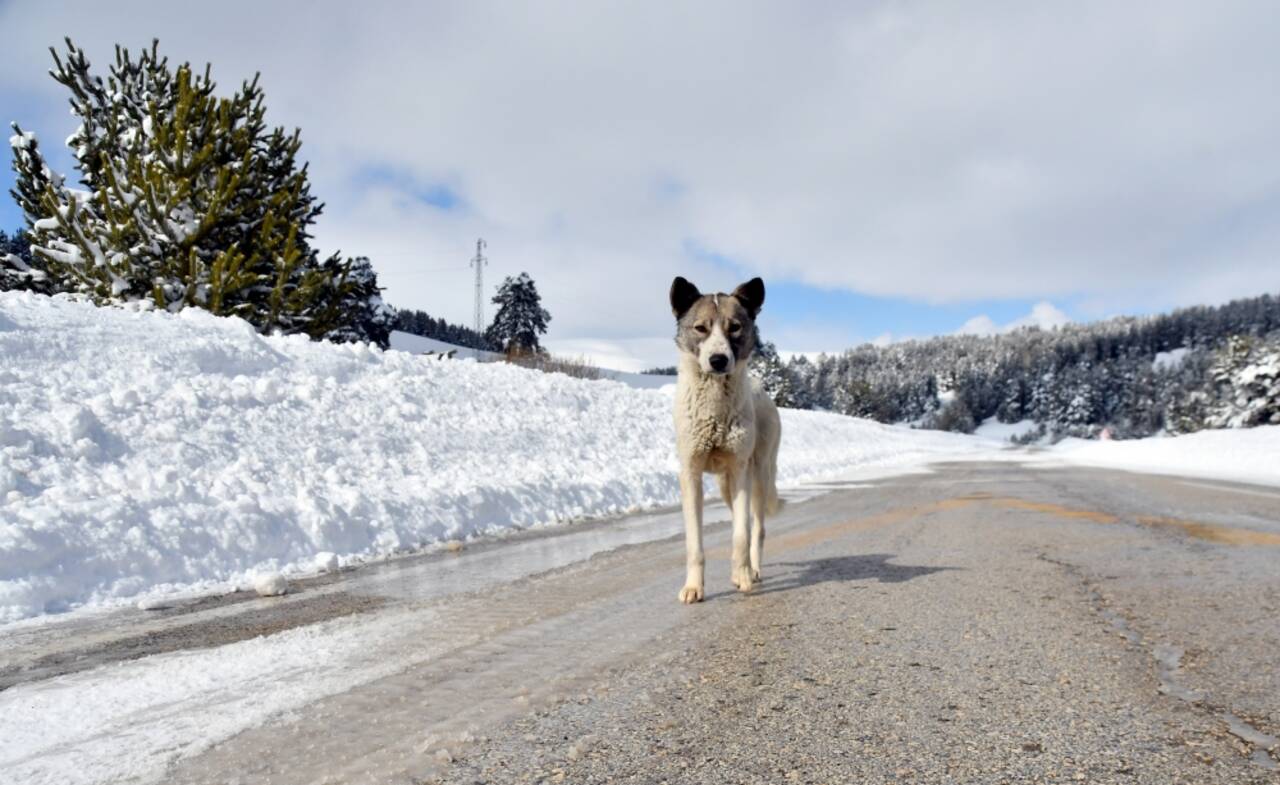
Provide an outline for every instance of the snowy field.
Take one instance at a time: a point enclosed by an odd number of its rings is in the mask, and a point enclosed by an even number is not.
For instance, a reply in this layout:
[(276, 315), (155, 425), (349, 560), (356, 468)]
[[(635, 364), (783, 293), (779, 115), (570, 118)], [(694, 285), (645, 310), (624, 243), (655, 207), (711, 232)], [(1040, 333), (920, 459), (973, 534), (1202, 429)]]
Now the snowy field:
[(495, 361), (501, 359), (501, 355), (497, 353), (463, 347), (435, 339), (399, 331), (391, 331), (389, 338), (390, 349), (416, 354), (441, 353), (455, 352), (455, 358), (473, 358), (484, 361)]
[(1261, 426), (1247, 429), (1210, 430), (1174, 437), (1158, 437), (1129, 441), (1098, 441), (1067, 439), (1054, 446), (1045, 456), (1048, 461), (1097, 466), (1145, 472), (1200, 477), (1241, 482), (1280, 486), (1280, 426)]
[(985, 420), (975, 429), (974, 435), (981, 438), (1007, 443), (1012, 439), (1022, 437), (1036, 429), (1036, 423), (1030, 420), (1023, 420), (1016, 423), (1002, 423), (993, 417)]
[[(312, 342), (302, 337), (262, 337), (243, 322), (190, 309), (178, 314), (98, 308), (69, 300), (0, 292), (0, 622), (81, 607), (138, 600), (174, 591), (217, 591), (252, 583), (256, 574), (313, 572), (334, 553), (342, 565), (458, 539), (678, 503), (669, 390), (645, 390), (607, 381), (585, 381), (500, 364), (437, 360), (406, 352)], [(864, 467), (905, 467), (932, 459), (987, 453), (992, 443), (945, 433), (914, 431), (823, 413), (785, 411), (779, 478), (783, 485), (834, 478)]]
[[(483, 362), (491, 362), (501, 360), (503, 356), (498, 353), (476, 350), (425, 337), (399, 331), (392, 331), (390, 335), (390, 349), (417, 354), (455, 352), (455, 358), (474, 358)], [(644, 389), (658, 389), (675, 384), (675, 376), (656, 375), (600, 368), (601, 378), (622, 382), (629, 386)]]

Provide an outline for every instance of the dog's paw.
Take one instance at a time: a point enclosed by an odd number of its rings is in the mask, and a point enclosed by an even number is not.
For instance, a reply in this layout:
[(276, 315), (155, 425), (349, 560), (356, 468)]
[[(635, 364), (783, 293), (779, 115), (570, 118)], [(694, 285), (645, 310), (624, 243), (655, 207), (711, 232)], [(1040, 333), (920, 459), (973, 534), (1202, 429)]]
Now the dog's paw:
[(762, 580), (761, 572), (758, 567), (753, 567), (750, 572), (753, 582), (758, 583)]
[(742, 592), (748, 592), (753, 588), (755, 580), (753, 576), (753, 572), (750, 567), (744, 566), (734, 569), (731, 577), (731, 581), (736, 588)]
[(701, 602), (704, 597), (704, 591), (702, 586), (691, 585), (687, 585), (679, 592), (679, 601), (684, 604), (691, 604)]

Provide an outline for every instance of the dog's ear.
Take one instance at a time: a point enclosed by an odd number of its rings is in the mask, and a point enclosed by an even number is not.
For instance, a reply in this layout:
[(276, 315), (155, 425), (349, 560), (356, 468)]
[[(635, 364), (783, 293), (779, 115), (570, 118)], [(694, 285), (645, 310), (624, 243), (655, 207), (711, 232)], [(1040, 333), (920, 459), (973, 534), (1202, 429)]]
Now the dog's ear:
[(680, 319), (698, 299), (702, 296), (696, 286), (682, 277), (678, 276), (672, 282), (669, 296), (671, 307), (676, 319)]
[(739, 286), (731, 294), (740, 301), (753, 319), (757, 316), (763, 305), (765, 298), (765, 287), (761, 278), (756, 277)]

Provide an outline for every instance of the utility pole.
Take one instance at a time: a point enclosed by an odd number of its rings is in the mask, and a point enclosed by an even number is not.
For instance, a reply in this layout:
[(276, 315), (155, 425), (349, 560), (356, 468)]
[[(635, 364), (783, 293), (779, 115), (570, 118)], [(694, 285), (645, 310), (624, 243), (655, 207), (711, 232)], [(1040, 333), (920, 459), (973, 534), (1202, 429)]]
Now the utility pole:
[[(482, 269), (487, 263), (487, 258), (482, 254), (486, 244), (483, 239), (477, 239), (476, 253), (470, 264), (475, 268), (475, 295), (474, 318), (474, 330), (479, 335), (483, 335), (484, 331), (483, 312), (483, 288)], [(475, 356), (479, 360), (481, 350), (475, 349)]]

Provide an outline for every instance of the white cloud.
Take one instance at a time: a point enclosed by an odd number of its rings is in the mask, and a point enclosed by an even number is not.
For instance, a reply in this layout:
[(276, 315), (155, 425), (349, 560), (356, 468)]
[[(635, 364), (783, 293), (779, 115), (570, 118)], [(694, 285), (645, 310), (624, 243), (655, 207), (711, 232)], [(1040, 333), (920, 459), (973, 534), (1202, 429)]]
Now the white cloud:
[(954, 332), (958, 335), (969, 334), (985, 336), (995, 334), (1001, 332), (1001, 328), (987, 315), (983, 314), (978, 316), (973, 317), (966, 321), (960, 328)]
[[(273, 122), (301, 126), (316, 190), (330, 205), (317, 234), (322, 244), (372, 256), (393, 301), (469, 323), (471, 307), (466, 272), (421, 272), (466, 262), (478, 234), (490, 241), (491, 277), (527, 270), (537, 279), (553, 315), (552, 336), (609, 340), (668, 334), (666, 288), (674, 273), (714, 282), (738, 275), (689, 257), (690, 241), (765, 276), (883, 296), (952, 303), (975, 299), (1076, 297), (1102, 302), (1184, 303), (1254, 293), (1272, 279), (1280, 248), (1273, 173), (1280, 168), (1280, 104), (1272, 99), (1280, 60), (1280, 18), (1271, 2), (1120, 4), (1095, 1), (1071, 4), (914, 2), (747, 4), (726, 1), (689, 4), (557, 4), (141, 3), (8, 3), (0, 8), (0, 93), (61, 106), (66, 96), (47, 76), (48, 46), (70, 33), (103, 68), (115, 41), (141, 47), (155, 34), (173, 60), (213, 61), (215, 77), (228, 86), (261, 69)], [(404, 191), (360, 186), (362, 170), (387, 166), (421, 183), (445, 183), (460, 196), (465, 208), (447, 212), (409, 199)], [(36, 127), (51, 145), (70, 128)]]
[(1028, 314), (1003, 325), (998, 325), (987, 314), (976, 316), (966, 321), (954, 334), (958, 335), (969, 334), (984, 336), (1010, 332), (1019, 328), (1032, 326), (1048, 330), (1068, 324), (1071, 320), (1064, 312), (1049, 302), (1043, 301), (1034, 305)]

